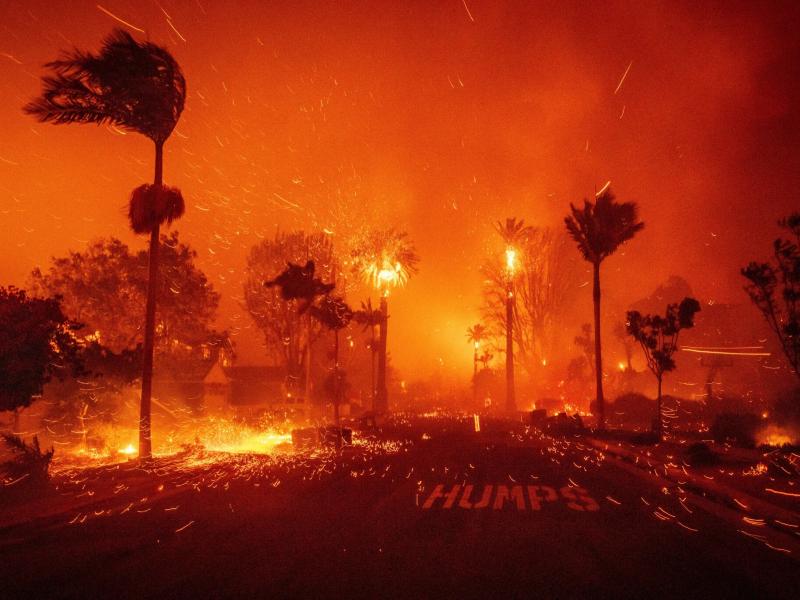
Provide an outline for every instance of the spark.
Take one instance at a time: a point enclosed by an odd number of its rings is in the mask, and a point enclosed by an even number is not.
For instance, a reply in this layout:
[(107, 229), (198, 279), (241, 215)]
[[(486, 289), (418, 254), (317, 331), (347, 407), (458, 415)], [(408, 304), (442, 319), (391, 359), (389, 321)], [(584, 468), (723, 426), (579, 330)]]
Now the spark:
[(614, 92), (615, 96), (618, 93), (630, 70), (632, 65), (632, 60), (627, 67)]
[(175, 32), (182, 41), (185, 42), (187, 41), (185, 37), (180, 33), (169, 18), (166, 19), (166, 20), (171, 29)]
[(466, 3), (466, 0), (462, 0), (462, 3), (468, 16), (470, 20), (470, 21), (474, 23), (475, 21)]
[(17, 58), (10, 54), (4, 52), (0, 52), (0, 56), (7, 58), (13, 62), (17, 64), (22, 65), (23, 63), (17, 59)]
[(601, 196), (609, 187), (612, 181), (608, 180), (605, 184), (595, 195), (597, 197)]
[(747, 356), (762, 357), (768, 357), (772, 354), (768, 352), (754, 352), (736, 351), (736, 349), (730, 349), (726, 350), (709, 348), (684, 347), (679, 349), (686, 352), (713, 355)]
[(175, 533), (179, 533), (183, 531), (192, 525), (195, 521), (193, 520), (183, 526), (175, 530)]
[(120, 23), (132, 29), (141, 33), (145, 33), (145, 30), (135, 26), (132, 24), (122, 19), (105, 8), (97, 3), (96, 7), (101, 11), (107, 15), (114, 19)]
[(800, 493), (796, 493), (788, 492), (777, 490), (770, 488), (765, 488), (765, 491), (771, 493), (785, 496), (794, 497), (800, 498)]

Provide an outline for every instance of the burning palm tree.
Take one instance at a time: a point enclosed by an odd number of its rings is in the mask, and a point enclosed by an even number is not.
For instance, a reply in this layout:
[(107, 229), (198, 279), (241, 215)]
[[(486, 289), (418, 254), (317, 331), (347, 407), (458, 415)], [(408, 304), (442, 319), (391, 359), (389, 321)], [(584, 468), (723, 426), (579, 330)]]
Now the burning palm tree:
[(478, 353), (481, 342), (487, 338), (488, 334), (486, 327), (479, 323), (467, 329), (467, 341), (473, 345), (473, 395), (475, 396), (477, 392), (476, 382), (477, 380), (478, 364), (479, 358)]
[(43, 77), (43, 94), (25, 106), (24, 110), (41, 121), (56, 124), (87, 123), (108, 124), (141, 134), (149, 138), (155, 145), (154, 182), (136, 187), (130, 198), (129, 215), (131, 227), (135, 233), (150, 234), (148, 291), (147, 295), (140, 418), (139, 457), (145, 459), (151, 457), (151, 401), (156, 304), (157, 300), (160, 226), (180, 218), (184, 211), (184, 200), (179, 190), (164, 185), (162, 181), (164, 144), (174, 129), (184, 108), (186, 83), (179, 64), (166, 49), (149, 42), (138, 43), (128, 32), (116, 29), (106, 38), (98, 54), (76, 50), (64, 53), (60, 59), (46, 64), (51, 73)]
[(631, 239), (644, 227), (644, 223), (638, 220), (638, 206), (632, 202), (617, 203), (611, 189), (605, 189), (597, 198), (594, 204), (585, 199), (583, 209), (570, 205), (572, 214), (564, 218), (568, 232), (575, 241), (584, 259), (593, 265), (594, 332), (595, 354), (596, 397), (599, 429), (605, 429), (605, 411), (602, 382), (602, 370), (600, 320), (600, 303), (601, 299), (600, 276), (600, 266), (603, 260), (615, 252), (622, 244)]
[(517, 258), (520, 246), (532, 229), (524, 224), (524, 220), (512, 217), (503, 222), (497, 222), (495, 228), (505, 243), (506, 289), (506, 410), (513, 413), (516, 409), (514, 371), (513, 338), (514, 296), (514, 279), (517, 273)]
[(391, 288), (404, 286), (412, 274), (416, 273), (419, 260), (416, 250), (407, 233), (393, 228), (371, 231), (354, 251), (353, 264), (364, 280), (378, 290), (381, 296), (380, 303), (381, 318), (380, 325), (378, 364), (378, 373), (375, 405), (377, 410), (382, 412), (388, 410), (388, 392), (386, 382), (386, 370), (388, 311), (387, 299)]

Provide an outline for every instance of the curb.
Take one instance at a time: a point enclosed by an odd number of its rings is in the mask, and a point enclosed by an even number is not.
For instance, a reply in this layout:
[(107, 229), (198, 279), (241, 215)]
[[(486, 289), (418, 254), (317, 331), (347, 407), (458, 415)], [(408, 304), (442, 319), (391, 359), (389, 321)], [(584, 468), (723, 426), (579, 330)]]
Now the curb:
[(778, 532), (800, 538), (800, 513), (792, 511), (746, 493), (701, 476), (692, 475), (679, 468), (659, 461), (658, 465), (652, 464), (652, 457), (620, 447), (611, 442), (585, 437), (585, 441), (594, 448), (616, 457), (643, 471), (649, 472), (660, 478), (671, 482), (705, 498), (752, 519), (754, 514), (758, 514), (763, 523)]

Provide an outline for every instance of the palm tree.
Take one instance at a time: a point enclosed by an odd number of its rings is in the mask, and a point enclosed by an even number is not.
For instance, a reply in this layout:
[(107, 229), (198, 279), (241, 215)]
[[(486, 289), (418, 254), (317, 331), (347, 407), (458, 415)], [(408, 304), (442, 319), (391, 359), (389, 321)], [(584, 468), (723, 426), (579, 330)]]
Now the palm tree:
[(514, 279), (516, 272), (516, 260), (519, 250), (520, 243), (524, 241), (530, 233), (532, 228), (524, 224), (524, 220), (513, 217), (506, 219), (504, 224), (501, 220), (495, 224), (495, 229), (501, 237), (506, 245), (506, 321), (506, 410), (513, 413), (516, 409), (514, 371), (513, 338), (513, 322), (515, 301), (514, 296)]
[(375, 406), (378, 411), (383, 412), (388, 411), (388, 392), (386, 382), (387, 341), (388, 325), (388, 295), (391, 288), (404, 286), (412, 274), (416, 273), (419, 259), (415, 246), (408, 237), (408, 233), (392, 228), (370, 231), (353, 252), (353, 266), (365, 281), (373, 285), (380, 293), (380, 309), (381, 315), (378, 348), (378, 371)]
[(353, 318), (354, 313), (341, 297), (325, 294), (318, 305), (311, 306), (310, 314), (328, 329), (334, 332), (334, 347), (332, 377), (332, 389), (334, 409), (334, 419), (337, 432), (336, 446), (338, 450), (341, 446), (340, 404), (344, 381), (339, 368), (339, 331), (347, 326)]
[(583, 209), (570, 204), (572, 214), (564, 218), (567, 230), (576, 243), (584, 259), (593, 265), (594, 336), (595, 353), (596, 399), (599, 429), (605, 429), (605, 410), (602, 383), (602, 368), (600, 322), (600, 302), (601, 298), (600, 277), (600, 266), (603, 260), (615, 252), (622, 244), (631, 239), (644, 227), (644, 223), (638, 220), (638, 207), (636, 203), (630, 202), (618, 203), (610, 189), (606, 189), (596, 199), (594, 204), (585, 199)]
[(473, 393), (474, 400), (477, 392), (476, 386), (478, 363), (478, 350), (481, 342), (487, 338), (487, 331), (485, 326), (479, 323), (467, 329), (467, 341), (473, 345)]
[(375, 332), (375, 328), (381, 325), (383, 318), (383, 313), (378, 309), (373, 309), (370, 298), (365, 302), (361, 301), (361, 309), (354, 314), (354, 318), (358, 323), (362, 324), (364, 330), (369, 330), (371, 335), (370, 342), (371, 366), (371, 399), (373, 413), (375, 410), (375, 396), (376, 392), (375, 379), (375, 359), (377, 351)]
[(184, 211), (184, 201), (179, 190), (162, 185), (163, 147), (176, 125), (184, 108), (186, 83), (179, 64), (165, 48), (149, 42), (139, 43), (127, 32), (116, 28), (104, 41), (99, 54), (74, 50), (64, 53), (60, 59), (46, 64), (51, 73), (43, 77), (43, 94), (23, 107), (24, 111), (41, 121), (56, 124), (87, 123), (112, 125), (147, 136), (155, 144), (155, 164), (153, 185), (144, 184), (133, 191), (129, 206), (130, 224), (135, 233), (150, 233), (149, 274), (145, 328), (139, 439), (139, 457), (147, 460), (151, 455), (151, 400), (156, 303), (157, 299), (160, 226), (181, 217)]

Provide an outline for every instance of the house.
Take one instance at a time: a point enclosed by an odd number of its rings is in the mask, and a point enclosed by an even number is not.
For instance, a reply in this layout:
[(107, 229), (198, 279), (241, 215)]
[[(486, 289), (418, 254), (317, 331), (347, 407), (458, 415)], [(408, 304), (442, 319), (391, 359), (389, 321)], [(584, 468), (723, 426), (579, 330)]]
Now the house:
[(291, 393), (287, 388), (285, 370), (281, 367), (259, 366), (224, 366), (217, 361), (210, 369), (203, 380), (204, 403), (207, 411), (217, 411), (234, 410), (239, 416), (254, 417), (263, 412), (278, 413), (287, 416), (308, 416), (308, 407), (304, 398)]

